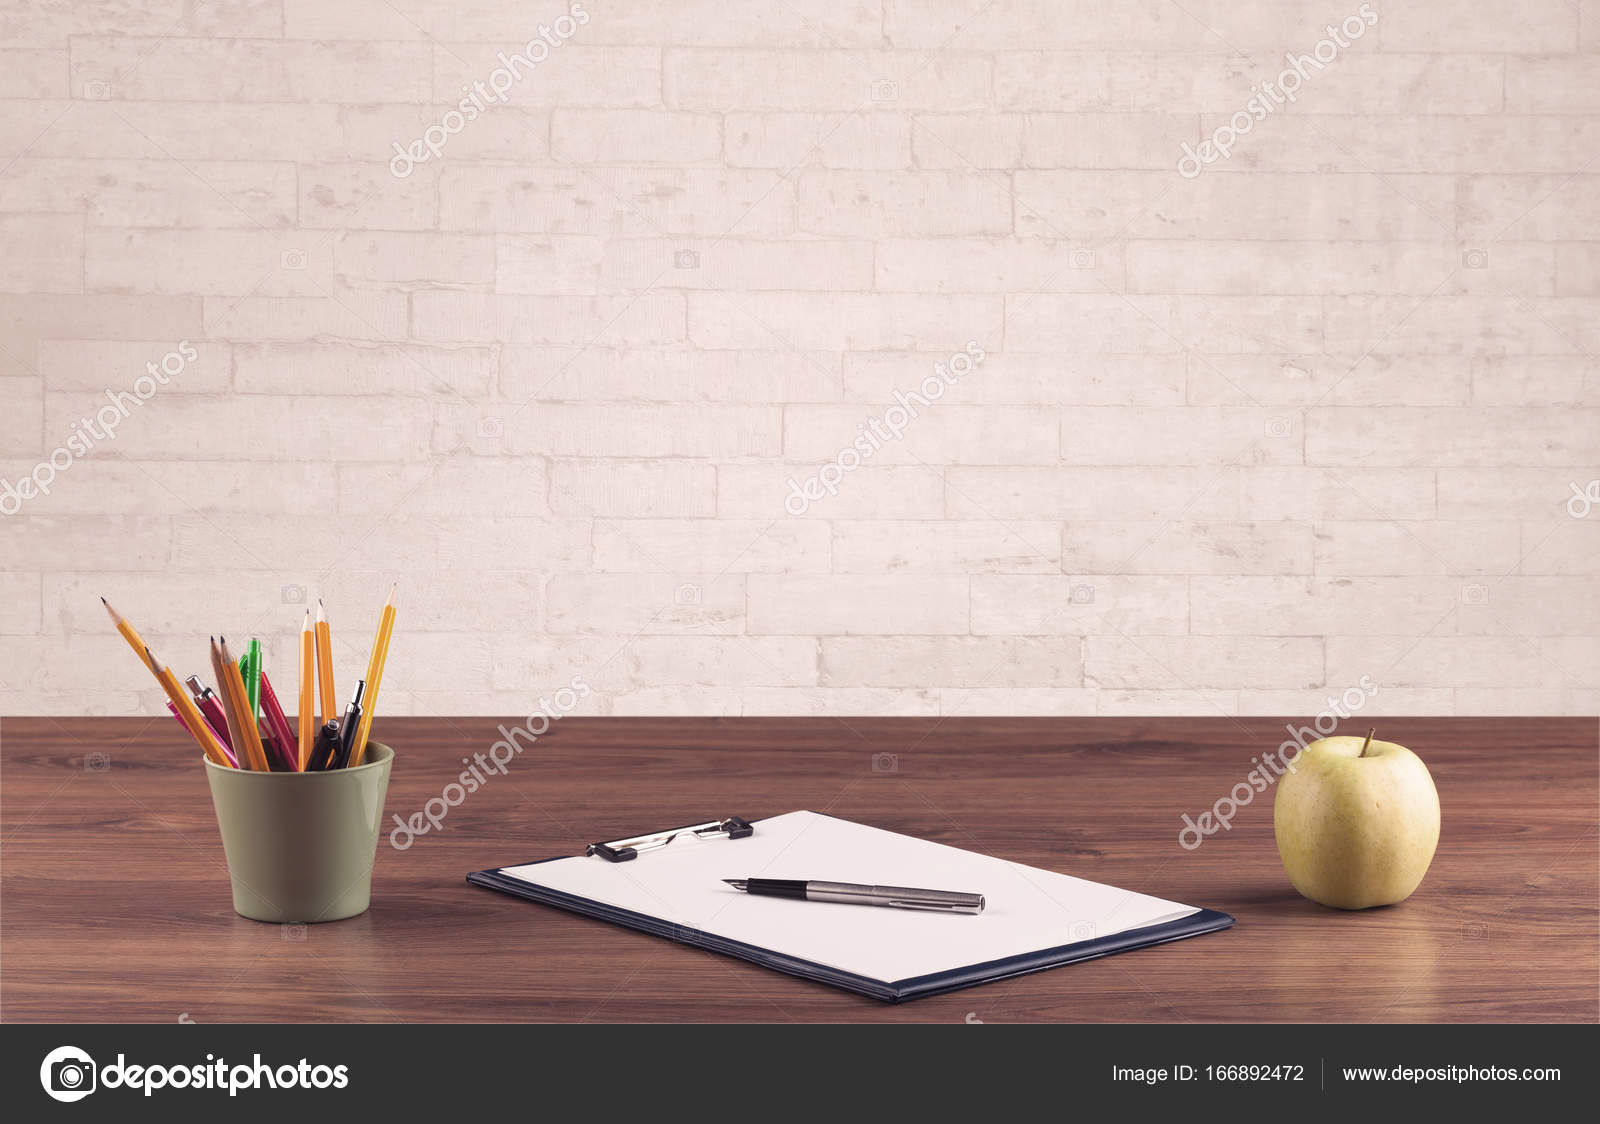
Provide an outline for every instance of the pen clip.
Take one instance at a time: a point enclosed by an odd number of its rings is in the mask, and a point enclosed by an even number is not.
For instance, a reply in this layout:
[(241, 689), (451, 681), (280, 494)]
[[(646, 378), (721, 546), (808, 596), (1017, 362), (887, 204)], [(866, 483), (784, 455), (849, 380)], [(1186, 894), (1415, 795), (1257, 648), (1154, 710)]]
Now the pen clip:
[(708, 839), (721, 834), (730, 839), (746, 838), (754, 833), (753, 826), (741, 817), (732, 816), (727, 818), (614, 841), (588, 844), (585, 851), (586, 856), (599, 856), (609, 862), (624, 862), (637, 858), (640, 852), (664, 847), (680, 836), (686, 835), (699, 839)]

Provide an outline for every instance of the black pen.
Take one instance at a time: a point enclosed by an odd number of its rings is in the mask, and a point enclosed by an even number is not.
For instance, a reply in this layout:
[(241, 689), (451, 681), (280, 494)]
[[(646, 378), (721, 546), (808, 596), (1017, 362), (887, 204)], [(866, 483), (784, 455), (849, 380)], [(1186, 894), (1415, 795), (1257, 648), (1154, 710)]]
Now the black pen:
[(749, 878), (722, 880), (736, 889), (755, 895), (786, 897), (794, 899), (953, 913), (974, 914), (981, 913), (985, 906), (984, 895), (967, 893), (905, 887), (868, 885), (823, 881)]
[(323, 771), (332, 767), (340, 746), (340, 726), (336, 720), (329, 720), (319, 729), (313, 751), (308, 764), (308, 771)]
[(358, 681), (349, 704), (340, 725), (339, 745), (337, 755), (330, 768), (345, 768), (349, 763), (362, 713), (362, 700), (364, 695), (365, 679)]

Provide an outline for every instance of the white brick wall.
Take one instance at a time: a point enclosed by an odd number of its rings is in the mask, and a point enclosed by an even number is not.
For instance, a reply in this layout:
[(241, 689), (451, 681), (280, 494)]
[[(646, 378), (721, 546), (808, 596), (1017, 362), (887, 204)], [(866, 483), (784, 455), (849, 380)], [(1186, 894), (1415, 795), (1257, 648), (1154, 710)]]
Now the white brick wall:
[[(390, 162), (452, 109), (567, 9), (566, 0), (94, 0), (21, 3), (0, 13), (0, 509), (0, 713), (160, 713), (161, 696), (109, 629), (96, 597), (110, 597), (181, 673), (201, 668), (207, 633), (254, 634), (288, 667), (303, 598), (326, 598), (346, 681), (362, 663), (385, 585), (401, 581), (401, 621), (382, 702), (389, 713), (511, 713), (578, 673), (594, 685), (590, 714), (1184, 714), (1309, 712), (1368, 675), (1377, 713), (1579, 713), (1600, 711), (1600, 510), (1572, 515), (1600, 468), (1600, 8), (1597, 0), (1376, 1), (1377, 23), (1193, 179), (1177, 163), (1358, 5), (1319, 0), (591, 0), (571, 35), (401, 178)], [(183, 340), (198, 354), (84, 455), (68, 439)], [(985, 358), (943, 384), (933, 373), (971, 345)], [(10, 488), (31, 475), (50, 490), (23, 498)]]

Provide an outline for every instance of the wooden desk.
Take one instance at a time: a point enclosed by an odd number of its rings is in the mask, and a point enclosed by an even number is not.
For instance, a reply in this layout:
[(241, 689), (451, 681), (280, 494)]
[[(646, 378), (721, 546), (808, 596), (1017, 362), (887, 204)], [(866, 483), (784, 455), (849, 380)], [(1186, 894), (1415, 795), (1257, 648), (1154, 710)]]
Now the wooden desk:
[[(1379, 719), (1379, 736), (1413, 746), (1432, 768), (1445, 819), (1439, 852), (1424, 886), (1402, 906), (1351, 914), (1326, 910), (1296, 896), (1278, 866), (1267, 797), (1192, 853), (1177, 846), (1180, 813), (1199, 814), (1246, 774), (1250, 758), (1284, 739), (1284, 719), (568, 719), (405, 852), (380, 843), (370, 912), (354, 920), (303, 929), (253, 923), (235, 915), (206, 784), (196, 750), (162, 719), (6, 719), (0, 729), (0, 834), (3, 844), (0, 1004), (8, 1021), (696, 1021), (700, 1020), (1091, 1021), (1596, 1021), (1599, 984), (1597, 721), (1590, 719)], [(467, 870), (573, 852), (586, 842), (728, 814), (756, 817), (809, 808), (1235, 914), (1234, 930), (894, 1007), (466, 885)], [(375, 734), (398, 748), (387, 811), (409, 816), (497, 738), (495, 719), (382, 719)]]

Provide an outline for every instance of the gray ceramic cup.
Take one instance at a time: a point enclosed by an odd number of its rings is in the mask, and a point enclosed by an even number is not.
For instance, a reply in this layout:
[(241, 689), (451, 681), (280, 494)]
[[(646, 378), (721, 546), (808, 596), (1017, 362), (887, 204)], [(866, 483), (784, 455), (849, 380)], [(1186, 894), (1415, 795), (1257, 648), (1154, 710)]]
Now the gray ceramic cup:
[(230, 875), (235, 912), (247, 918), (275, 923), (312, 923), (339, 920), (361, 914), (369, 908), (372, 870), (394, 752), (389, 746), (369, 741), (362, 766), (321, 772), (262, 772), (205, 764)]

